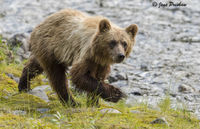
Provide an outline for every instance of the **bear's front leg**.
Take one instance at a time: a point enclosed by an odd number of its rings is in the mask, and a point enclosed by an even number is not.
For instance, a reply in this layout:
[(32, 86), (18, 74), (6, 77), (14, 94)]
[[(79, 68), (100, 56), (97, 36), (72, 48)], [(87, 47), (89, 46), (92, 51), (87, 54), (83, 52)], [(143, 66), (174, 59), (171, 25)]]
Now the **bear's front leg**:
[(28, 63), (26, 65), (23, 70), (22, 74), (20, 78), (19, 84), (18, 86), (19, 92), (26, 91), (24, 92), (31, 90), (30, 85), (31, 78), (32, 79), (36, 76), (42, 73), (43, 72), (43, 68), (42, 68), (37, 60), (34, 56), (31, 56), (29, 59)]
[(66, 66), (63, 64), (58, 64), (57, 61), (48, 61), (48, 63), (44, 61), (42, 62), (45, 69), (44, 69), (46, 73), (49, 80), (51, 86), (54, 90), (57, 93), (58, 97), (64, 106), (65, 105), (78, 106), (79, 104), (75, 102), (71, 94), (69, 88), (68, 90), (68, 86), (65, 73), (66, 69)]
[(120, 89), (115, 87), (112, 85), (102, 82), (103, 88), (104, 89), (103, 92), (101, 92), (100, 96), (107, 101), (116, 102), (114, 103), (118, 102), (121, 98), (127, 97), (126, 96)]
[(105, 83), (101, 81), (99, 81), (91, 76), (89, 70), (88, 72), (87, 68), (82, 68), (83, 66), (79, 64), (80, 65), (76, 65), (73, 67), (72, 68), (70, 74), (71, 72), (71, 79), (73, 83), (74, 83), (77, 88), (83, 91), (85, 91), (89, 93), (95, 93), (104, 99), (104, 100), (113, 102), (117, 102), (122, 98), (125, 96), (123, 92), (119, 89), (111, 85)]

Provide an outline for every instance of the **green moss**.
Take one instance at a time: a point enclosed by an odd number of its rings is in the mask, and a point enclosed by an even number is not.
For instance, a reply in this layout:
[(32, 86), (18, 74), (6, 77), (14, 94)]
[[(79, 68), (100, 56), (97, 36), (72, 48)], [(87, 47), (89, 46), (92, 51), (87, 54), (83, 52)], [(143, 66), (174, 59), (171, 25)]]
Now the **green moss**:
[(21, 76), (22, 68), (23, 70), (23, 65), (13, 64), (15, 63), (12, 63), (8, 64), (0, 64), (0, 72), (3, 73), (8, 73), (12, 74), (16, 77), (20, 77)]
[(6, 114), (2, 113), (0, 115), (0, 128), (7, 129), (23, 129), (21, 128), (26, 129), (58, 129), (58, 126), (54, 125), (53, 123), (47, 122), (46, 122), (42, 119), (36, 118), (38, 119), (34, 118), (33, 118), (29, 116), (22, 116), (10, 114)]
[(17, 93), (17, 83), (6, 75), (5, 73), (1, 73), (0, 76), (0, 98), (4, 97), (4, 98), (12, 95), (13, 94)]
[(6, 49), (2, 41), (2, 38), (0, 34), (0, 62), (4, 61), (6, 57), (5, 52)]
[[(152, 129), (157, 128), (174, 128), (178, 129), (185, 128), (199, 128), (199, 121), (189, 113), (184, 110), (174, 110), (170, 109), (170, 104), (169, 99), (164, 100), (160, 104), (161, 111), (159, 111), (148, 108), (148, 106), (144, 104), (138, 105), (134, 107), (126, 107), (123, 100), (118, 103), (109, 105), (101, 100), (100, 103), (101, 106), (99, 108), (91, 107), (86, 107), (86, 98), (85, 94), (80, 95), (80, 94), (75, 95), (76, 100), (80, 102), (82, 106), (78, 108), (63, 107), (57, 98), (54, 92), (48, 92), (48, 96), (52, 96), (51, 102), (47, 103), (37, 97), (25, 93), (21, 94), (17, 94), (17, 84), (4, 74), (0, 74), (3, 79), (0, 80), (4, 84), (8, 85), (15, 88), (9, 88), (11, 96), (6, 99), (2, 99), (0, 103), (0, 107), (2, 115), (0, 115), (0, 125), (4, 128), (33, 128), (73, 128), (77, 129), (88, 128), (99, 128), (103, 129), (112, 128), (118, 129), (125, 128), (148, 128)], [(103, 114), (99, 111), (104, 108), (113, 108), (119, 110), (122, 114), (113, 114), (105, 113)], [(168, 121), (169, 125), (159, 124), (151, 124), (151, 120), (152, 121), (160, 117), (164, 117)], [(27, 111), (27, 115), (23, 115), (4, 114), (15, 110), (20, 110)], [(45, 117), (41, 117), (45, 114), (37, 112), (37, 108), (46, 108), (51, 109), (45, 113), (51, 116)], [(136, 110), (140, 113), (132, 113), (131, 110)]]
[(48, 85), (48, 82), (44, 82), (43, 79), (47, 78), (43, 75), (40, 75), (35, 78), (31, 80), (31, 87), (32, 89), (38, 86), (44, 85)]
[(6, 99), (2, 100), (2, 102), (1, 103), (5, 105), (10, 107), (11, 110), (27, 110), (31, 111), (36, 109), (39, 108), (44, 108), (48, 107), (47, 103), (39, 98), (30, 94), (24, 93), (22, 93), (18, 94), (20, 93), (13, 95), (7, 99), (5, 100)]
[(13, 53), (6, 44), (6, 42), (2, 41), (2, 37), (0, 34), (0, 63), (9, 63), (7, 62), (11, 63), (9, 62), (14, 62), (14, 54)]
[[(131, 107), (126, 106), (123, 100), (116, 104), (110, 103), (106, 103), (102, 100), (100, 100), (100, 107), (87, 107), (86, 102), (86, 95), (75, 92), (74, 94), (75, 100), (81, 103), (81, 107), (74, 108), (68, 107), (64, 107), (59, 101), (56, 94), (51, 91), (47, 91), (47, 94), (50, 100), (51, 101), (47, 103), (35, 96), (25, 93), (18, 93), (17, 83), (6, 75), (6, 73), (10, 73), (17, 77), (20, 77), (23, 68), (23, 64), (17, 64), (8, 61), (9, 56), (6, 51), (8, 50), (5, 45), (3, 45), (0, 38), (0, 101), (0, 128), (4, 128), (11, 129), (13, 128), (18, 129), (24, 128), (31, 129), (63, 129), (67, 128), (78, 129), (89, 129), (93, 128), (106, 129), (139, 129), (143, 128), (148, 129), (161, 129), (165, 128), (178, 129), (199, 129), (199, 120), (193, 116), (186, 110), (175, 110), (170, 108), (171, 103), (169, 97), (168, 97), (159, 104), (160, 110), (154, 110), (150, 108), (145, 104), (138, 104), (137, 106)], [(45, 77), (44, 75), (40, 75), (40, 76), (31, 81), (31, 88), (41, 85), (48, 84), (42, 81)], [(119, 110), (122, 114), (117, 114), (103, 113), (103, 115), (100, 111), (105, 108), (113, 108)], [(168, 122), (169, 126), (164, 124), (151, 124), (152, 121), (163, 116)], [(26, 111), (26, 115), (15, 115), (11, 112), (18, 110)], [(39, 108), (46, 108), (50, 109), (46, 112), (42, 113), (37, 110)], [(132, 109), (138, 111), (138, 113), (131, 113)]]

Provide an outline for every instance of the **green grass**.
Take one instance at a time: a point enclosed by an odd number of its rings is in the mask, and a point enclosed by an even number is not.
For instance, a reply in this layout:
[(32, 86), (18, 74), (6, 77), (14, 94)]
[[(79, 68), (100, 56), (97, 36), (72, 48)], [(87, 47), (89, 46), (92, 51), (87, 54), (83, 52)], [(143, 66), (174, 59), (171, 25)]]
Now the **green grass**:
[[(82, 104), (81, 106), (76, 108), (66, 107), (62, 106), (53, 91), (48, 91), (47, 95), (49, 96), (50, 102), (46, 102), (35, 96), (25, 93), (19, 94), (17, 90), (17, 83), (6, 75), (6, 73), (11, 73), (15, 76), (19, 78), (22, 71), (24, 63), (20, 64), (16, 64), (14, 60), (8, 59), (10, 58), (6, 51), (10, 49), (8, 49), (4, 42), (3, 44), (0, 37), (0, 100), (0, 128), (7, 129), (23, 129), (21, 128), (30, 129), (64, 129), (68, 128), (73, 129), (156, 129), (170, 128), (173, 129), (199, 129), (199, 120), (193, 116), (185, 110), (175, 110), (170, 108), (170, 101), (169, 97), (162, 101), (159, 105), (160, 110), (155, 110), (150, 108), (145, 104), (139, 104), (133, 107), (129, 107), (124, 104), (124, 99), (116, 104), (111, 103), (107, 103), (100, 99), (100, 107), (87, 107), (86, 102), (86, 95), (84, 94), (74, 93), (75, 100)], [(40, 85), (47, 84), (41, 81), (46, 77), (43, 74), (35, 79), (31, 82), (32, 88)], [(101, 113), (100, 111), (105, 108), (113, 108), (119, 110), (122, 114)], [(169, 125), (161, 124), (151, 124), (151, 120), (152, 121), (163, 116), (167, 121)], [(27, 112), (24, 114), (19, 115), (12, 113), (17, 110)], [(42, 108), (49, 109), (46, 112), (42, 113), (37, 110)], [(131, 113), (132, 109), (140, 112), (138, 113)]]

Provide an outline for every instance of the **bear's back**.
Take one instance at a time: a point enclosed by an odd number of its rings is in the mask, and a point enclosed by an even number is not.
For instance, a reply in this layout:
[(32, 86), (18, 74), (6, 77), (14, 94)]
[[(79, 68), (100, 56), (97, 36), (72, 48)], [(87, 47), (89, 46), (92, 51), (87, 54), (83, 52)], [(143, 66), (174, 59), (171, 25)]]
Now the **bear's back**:
[(55, 57), (58, 61), (63, 62), (68, 62), (67, 64), (71, 64), (76, 56), (78, 57), (81, 53), (82, 50), (84, 50), (83, 48), (88, 46), (91, 39), (95, 33), (97, 29), (97, 27), (100, 17), (93, 17), (76, 10), (68, 9), (66, 9), (51, 15), (34, 29), (31, 35), (30, 42), (30, 48), (32, 52), (36, 57), (41, 58), (48, 58), (53, 56), (51, 55), (55, 55)]
[[(99, 23), (102, 19), (105, 19), (105, 17), (99, 16), (90, 16), (86, 14), (76, 10), (70, 9), (65, 9), (51, 15), (34, 29), (31, 35), (30, 42), (30, 48), (32, 52), (33, 56), (34, 55), (41, 60), (51, 59), (55, 59), (61, 63), (65, 63), (67, 65), (71, 65), (74, 61), (78, 60), (84, 56), (84, 54), (87, 50), (91, 44), (90, 44), (97, 32), (98, 31)], [(113, 27), (118, 29), (115, 25), (111, 23)]]

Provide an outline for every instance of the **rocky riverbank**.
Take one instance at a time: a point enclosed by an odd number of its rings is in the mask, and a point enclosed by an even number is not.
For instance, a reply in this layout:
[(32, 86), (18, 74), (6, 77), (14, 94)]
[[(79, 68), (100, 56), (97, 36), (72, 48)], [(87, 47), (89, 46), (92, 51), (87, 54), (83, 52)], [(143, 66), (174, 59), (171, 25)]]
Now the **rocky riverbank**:
[[(19, 61), (28, 58), (29, 54), (28, 49), (28, 39), (33, 28), (47, 16), (61, 9), (68, 8), (74, 8), (88, 13), (92, 15), (104, 15), (120, 26), (124, 27), (132, 23), (138, 24), (139, 28), (139, 32), (135, 46), (131, 55), (123, 64), (114, 65), (109, 81), (123, 89), (129, 96), (126, 102), (129, 105), (134, 105), (138, 103), (147, 103), (151, 106), (155, 106), (161, 100), (167, 96), (171, 99), (172, 104), (170, 105), (174, 108), (186, 108), (197, 115), (200, 118), (200, 68), (200, 16), (200, 4), (198, 0), (189, 1), (187, 0), (181, 0), (188, 6), (180, 7), (156, 7), (152, 6), (152, 1), (137, 0), (133, 1), (127, 0), (115, 0), (109, 1), (101, 0), (47, 0), (0, 0), (0, 34), (7, 39), (10, 45), (14, 47), (19, 47), (17, 50)], [(159, 0), (161, 1), (167, 3), (166, 0)]]

